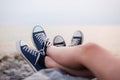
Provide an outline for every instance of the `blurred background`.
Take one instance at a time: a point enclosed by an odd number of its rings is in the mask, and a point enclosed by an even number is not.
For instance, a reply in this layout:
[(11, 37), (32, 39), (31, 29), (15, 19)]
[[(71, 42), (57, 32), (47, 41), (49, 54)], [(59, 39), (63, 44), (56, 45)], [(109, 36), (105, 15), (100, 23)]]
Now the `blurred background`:
[(26, 25), (44, 24), (45, 25), (69, 25), (94, 24), (101, 25), (105, 24), (112, 25), (116, 25), (120, 24), (120, 0), (16, 0), (0, 0), (0, 24), (6, 24)]
[[(120, 0), (0, 0), (0, 61), (2, 62), (3, 58), (6, 56), (12, 57), (16, 55), (18, 55), (16, 44), (19, 40), (24, 40), (30, 46), (34, 48), (31, 37), (32, 29), (35, 25), (42, 25), (46, 32), (48, 37), (49, 36), (51, 43), (55, 35), (61, 35), (65, 38), (67, 45), (69, 45), (73, 34), (76, 30), (80, 30), (83, 32), (84, 36), (84, 40), (83, 44), (84, 44), (88, 42), (94, 42), (113, 52), (115, 55), (119, 55), (120, 53), (120, 4)], [(2, 63), (1, 64), (0, 62), (0, 67), (2, 64)]]
[[(0, 0), (0, 52), (1, 58), (5, 53), (8, 54), (17, 50), (15, 45), (17, 41), (22, 39), (23, 40), (27, 41), (30, 46), (32, 46), (31, 37), (32, 29), (36, 24), (43, 26), (46, 31), (46, 32), (51, 39), (51, 41), (53, 37), (58, 34), (61, 35), (66, 38), (68, 43), (70, 42), (70, 39), (72, 35), (75, 30), (81, 30), (84, 32), (85, 36), (85, 41), (93, 41), (93, 42), (97, 40), (103, 42), (103, 37), (106, 37), (106, 42), (103, 43), (109, 42), (108, 43), (110, 46), (112, 42), (115, 45), (116, 40), (120, 40), (119, 38), (120, 34), (119, 32), (120, 28), (120, 0), (16, 0)], [(111, 38), (114, 41), (110, 42)], [(119, 41), (118, 44), (120, 44)], [(68, 36), (69, 38), (66, 37)]]

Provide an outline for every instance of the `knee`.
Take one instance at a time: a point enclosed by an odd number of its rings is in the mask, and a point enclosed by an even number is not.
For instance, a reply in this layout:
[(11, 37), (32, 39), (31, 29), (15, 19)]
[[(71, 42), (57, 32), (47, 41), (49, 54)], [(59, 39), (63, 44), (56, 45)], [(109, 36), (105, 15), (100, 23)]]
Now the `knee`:
[(79, 52), (80, 53), (84, 54), (96, 51), (97, 50), (100, 48), (96, 43), (92, 43), (90, 42), (88, 43), (87, 43), (83, 45), (77, 45), (79, 46), (75, 47), (75, 51)]
[(94, 53), (99, 50), (100, 50), (100, 46), (95, 43), (88, 43), (82, 46), (82, 51), (83, 49), (84, 53)]
[(89, 62), (89, 60), (94, 59), (96, 55), (100, 55), (101, 51), (100, 49), (101, 49), (97, 44), (93, 43), (88, 43), (86, 44), (81, 46), (81, 54), (80, 52), (81, 56), (80, 61), (83, 63), (87, 61)]
[(82, 47), (87, 48), (96, 48), (98, 45), (95, 43), (90, 42), (86, 44)]

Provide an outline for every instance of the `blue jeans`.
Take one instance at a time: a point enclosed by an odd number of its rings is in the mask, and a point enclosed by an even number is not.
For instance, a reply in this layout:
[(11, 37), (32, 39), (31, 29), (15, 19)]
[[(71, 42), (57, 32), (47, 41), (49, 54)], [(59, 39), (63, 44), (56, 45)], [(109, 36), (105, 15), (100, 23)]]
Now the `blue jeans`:
[(89, 79), (81, 77), (78, 77), (66, 74), (65, 72), (59, 69), (55, 68), (53, 69), (43, 69), (29, 77), (23, 80), (89, 80)]

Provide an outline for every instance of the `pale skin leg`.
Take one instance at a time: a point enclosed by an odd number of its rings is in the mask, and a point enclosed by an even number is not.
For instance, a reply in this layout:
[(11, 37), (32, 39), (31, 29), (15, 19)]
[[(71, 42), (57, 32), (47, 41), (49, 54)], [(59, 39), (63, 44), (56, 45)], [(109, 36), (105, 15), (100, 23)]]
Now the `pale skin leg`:
[[(47, 66), (51, 66), (61, 68), (64, 70), (70, 72), (65, 68), (67, 67), (68, 69), (79, 70), (79, 72), (82, 65), (83, 65), (89, 69), (99, 80), (120, 80), (119, 73), (120, 75), (120, 62), (119, 58), (113, 55), (112, 53), (93, 43), (89, 43), (81, 46), (80, 45), (72, 47), (63, 47), (61, 48), (52, 46), (48, 48), (47, 49), (47, 53), (48, 57), (51, 57), (49, 58), (45, 58), (50, 60), (51, 59), (57, 63), (63, 66), (64, 67), (56, 66), (55, 66), (51, 64), (47, 64), (49, 62), (46, 62), (46, 64)], [(47, 61), (46, 59), (45, 61)]]
[[(76, 46), (72, 47), (63, 47), (59, 48), (54, 46), (52, 46), (48, 48), (47, 51), (47, 55), (57, 62), (58, 63), (66, 67), (73, 69), (78, 69), (82, 66), (79, 64), (78, 65), (79, 62), (77, 58), (76, 59), (77, 56), (75, 52), (78, 52), (77, 48), (78, 49), (80, 49)], [(78, 66), (73, 66), (73, 65), (77, 65)], [(61, 55), (58, 55), (59, 54)]]
[(91, 79), (95, 77), (88, 69), (84, 68), (82, 68), (78, 70), (67, 68), (61, 65), (56, 62), (51, 58), (47, 56), (45, 60), (46, 66), (48, 68), (59, 68), (64, 70), (70, 74), (76, 76), (80, 76), (85, 77)]

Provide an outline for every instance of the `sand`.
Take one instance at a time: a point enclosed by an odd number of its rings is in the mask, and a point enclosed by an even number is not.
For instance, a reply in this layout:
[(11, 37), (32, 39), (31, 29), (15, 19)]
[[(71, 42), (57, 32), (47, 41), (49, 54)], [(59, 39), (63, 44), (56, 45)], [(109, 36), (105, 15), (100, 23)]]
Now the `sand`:
[[(84, 40), (83, 44), (90, 42), (93, 42), (98, 44), (111, 51), (116, 55), (119, 55), (120, 53), (120, 25), (72, 25), (68, 26), (69, 25), (65, 26), (46, 26), (42, 27), (44, 28), (46, 32), (48, 37), (49, 37), (51, 42), (52, 42), (52, 41), (54, 37), (54, 36), (58, 35), (62, 35), (64, 38), (68, 46), (70, 44), (71, 38), (74, 32), (74, 31), (79, 30), (81, 30), (83, 32), (84, 36)], [(26, 42), (29, 46), (35, 48), (33, 43), (32, 42), (32, 38), (31, 36), (33, 25), (25, 26), (21, 25), (23, 26), (9, 25), (0, 25), (0, 58), (4, 56), (4, 55), (13, 56), (17, 54), (18, 54), (16, 46), (16, 42), (20, 40), (22, 40)]]

